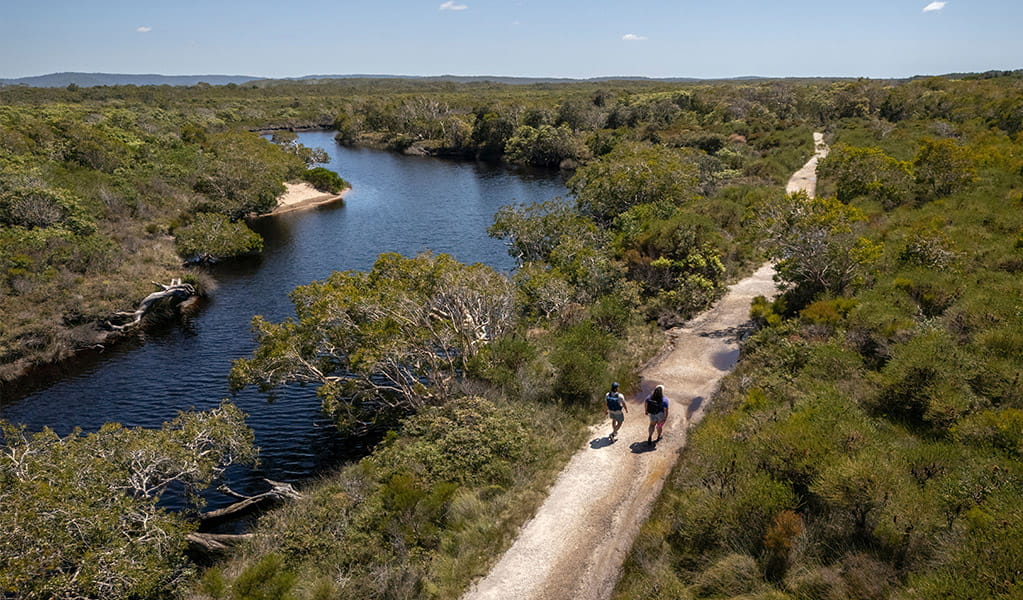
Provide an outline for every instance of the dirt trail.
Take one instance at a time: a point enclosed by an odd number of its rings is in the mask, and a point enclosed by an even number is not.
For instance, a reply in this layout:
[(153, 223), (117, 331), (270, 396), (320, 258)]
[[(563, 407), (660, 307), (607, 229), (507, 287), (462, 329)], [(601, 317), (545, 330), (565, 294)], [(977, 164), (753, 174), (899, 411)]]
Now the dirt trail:
[[(771, 265), (766, 264), (749, 277), (730, 287), (726, 296), (711, 309), (669, 333), (671, 347), (643, 373), (643, 390), (662, 384), (671, 403), (664, 438), (653, 447), (646, 443), (648, 424), (640, 397), (630, 398), (626, 420), (615, 443), (608, 440), (609, 424), (592, 427), (590, 442), (574, 456), (558, 478), (535, 517), (524, 526), (515, 542), (486, 577), (475, 584), (462, 600), (594, 600), (610, 598), (628, 552), (686, 441), (686, 428), (700, 420), (722, 377), (734, 368), (739, 355), (738, 342), (748, 321), (750, 301), (757, 295), (772, 296), (777, 292)], [(813, 195), (816, 179), (814, 173), (818, 157), (827, 153), (821, 134), (814, 133), (816, 155), (788, 182), (787, 191), (804, 190)]]

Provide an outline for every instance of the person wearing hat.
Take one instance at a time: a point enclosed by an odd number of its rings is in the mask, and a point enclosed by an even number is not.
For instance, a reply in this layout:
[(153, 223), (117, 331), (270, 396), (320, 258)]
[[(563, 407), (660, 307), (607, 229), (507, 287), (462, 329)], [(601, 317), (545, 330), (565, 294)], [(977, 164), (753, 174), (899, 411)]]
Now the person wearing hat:
[(619, 429), (624, 421), (624, 412), (628, 412), (624, 396), (618, 391), (619, 385), (617, 382), (612, 382), (610, 391), (605, 396), (607, 414), (611, 420), (613, 429), (608, 437), (611, 442), (615, 440)]

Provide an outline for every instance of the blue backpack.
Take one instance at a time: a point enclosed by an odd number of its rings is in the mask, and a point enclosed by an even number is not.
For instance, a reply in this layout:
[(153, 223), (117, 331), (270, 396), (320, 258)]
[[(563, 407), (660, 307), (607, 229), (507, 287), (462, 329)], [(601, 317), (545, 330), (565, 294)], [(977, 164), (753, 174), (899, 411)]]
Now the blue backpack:
[(605, 398), (607, 404), (608, 410), (613, 411), (617, 411), (622, 410), (621, 398), (617, 392), (609, 392)]

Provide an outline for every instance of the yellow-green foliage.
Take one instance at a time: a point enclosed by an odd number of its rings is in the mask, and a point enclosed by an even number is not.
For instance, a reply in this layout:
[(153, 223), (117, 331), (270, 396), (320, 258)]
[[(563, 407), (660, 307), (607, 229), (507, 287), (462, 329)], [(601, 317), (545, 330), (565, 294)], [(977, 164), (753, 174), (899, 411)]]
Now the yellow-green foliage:
[[(1021, 373), (1023, 369), (1023, 295), (1018, 238), (1022, 226), (1018, 157), (1023, 143), (1004, 114), (991, 116), (1020, 90), (1018, 77), (979, 81), (930, 80), (883, 90), (853, 83), (864, 95), (834, 127), (839, 152), (821, 166), (821, 189), (834, 190), (864, 216), (859, 234), (877, 247), (873, 262), (842, 292), (792, 290), (774, 302), (756, 301), (752, 313), (763, 328), (746, 342), (737, 372), (725, 379), (712, 411), (693, 435), (630, 559), (617, 597), (658, 597), (650, 589), (672, 587), (698, 597), (775, 594), (787, 597), (840, 599), (1013, 598), (1023, 593), (1021, 579), (1023, 516), (1018, 500), (1023, 491)], [(749, 507), (750, 489), (761, 489), (759, 505)]]
[(247, 227), (244, 222), (233, 222), (225, 215), (214, 213), (197, 213), (189, 224), (175, 230), (176, 246), (179, 254), (186, 258), (210, 256), (219, 259), (228, 258), (240, 255), (259, 252), (262, 248), (263, 242), (260, 236)]
[(262, 598), (259, 585), (271, 585), (276, 597), (457, 598), (471, 578), (479, 576), (510, 542), (513, 530), (527, 518), (542, 499), (541, 493), (586, 433), (583, 422), (563, 407), (545, 406), (531, 402), (497, 403), (477, 397), (464, 397), (427, 409), (408, 419), (367, 458), (305, 489), (303, 498), (263, 517), (256, 529), (257, 541), (224, 565), (206, 574), (196, 585), (196, 592), (211, 598)]

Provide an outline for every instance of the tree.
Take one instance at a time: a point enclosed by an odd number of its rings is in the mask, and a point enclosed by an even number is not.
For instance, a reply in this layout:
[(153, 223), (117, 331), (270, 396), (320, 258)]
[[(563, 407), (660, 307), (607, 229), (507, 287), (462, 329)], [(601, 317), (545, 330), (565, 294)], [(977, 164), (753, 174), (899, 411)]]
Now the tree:
[(908, 162), (898, 160), (887, 155), (878, 148), (861, 148), (839, 144), (820, 162), (817, 172), (820, 177), (834, 178), (836, 183), (836, 195), (838, 200), (847, 204), (857, 197), (864, 196), (879, 202), (887, 211), (905, 203), (911, 198), (913, 178), (911, 166)]
[(305, 169), (304, 161), (297, 155), (282, 151), (275, 145), (254, 134), (246, 132), (233, 132), (210, 135), (204, 147), (205, 162), (203, 171), (196, 181), (195, 188), (209, 199), (201, 209), (207, 212), (220, 212), (236, 220), (252, 212), (265, 214), (275, 206), (277, 197), (284, 192), (283, 182), (298, 177)]
[(448, 255), (426, 253), (410, 259), (391, 253), (381, 255), (370, 272), (336, 272), (325, 280), (297, 288), (292, 294), (298, 317), (275, 325), (257, 316), (253, 322), (259, 344), (252, 358), (236, 361), (230, 376), (234, 389), (254, 384), (266, 390), (292, 381), (317, 383), (325, 408), (341, 425), (352, 426), (372, 420), (380, 413), (403, 413), (445, 397), (466, 374), (474, 357), (513, 326), (511, 285), (505, 277), (482, 264), (462, 265)]
[(476, 114), (471, 136), (471, 140), (480, 156), (486, 158), (495, 158), (504, 154), (506, 143), (515, 130), (515, 120), (493, 111), (479, 110)]
[(862, 274), (865, 266), (879, 257), (880, 246), (860, 235), (854, 225), (865, 220), (860, 211), (833, 198), (811, 198), (804, 192), (797, 192), (776, 200), (767, 200), (758, 213), (759, 225), (767, 235), (771, 256), (779, 260), (777, 268), (779, 275), (805, 295), (807, 301), (819, 292), (831, 292), (839, 295)]
[(521, 264), (549, 259), (553, 251), (565, 236), (590, 240), (596, 242), (600, 237), (596, 226), (591, 220), (582, 215), (567, 201), (558, 198), (541, 203), (502, 206), (495, 215), (494, 222), (488, 229), (489, 236), (506, 240), (509, 253)]
[(546, 124), (536, 128), (524, 124), (516, 129), (513, 135), (508, 140), (504, 152), (510, 161), (539, 166), (552, 167), (557, 166), (567, 159), (575, 159), (583, 157), (588, 150), (566, 125), (555, 127)]
[(181, 515), (157, 506), (160, 497), (172, 485), (182, 485), (191, 498), (232, 464), (254, 460), (253, 433), (244, 425), (244, 413), (227, 401), (213, 411), (181, 414), (158, 430), (132, 429), (109, 423), (95, 433), (84, 434), (78, 429), (63, 439), (47, 428), (36, 434), (0, 421), (3, 443), (0, 459), (0, 554), (0, 595), (26, 599), (73, 598), (162, 598), (190, 568), (184, 554), (186, 533), (195, 527)]
[(920, 142), (917, 153), (913, 161), (913, 171), (918, 190), (918, 199), (934, 199), (948, 196), (958, 191), (976, 179), (976, 172), (973, 155), (969, 150), (960, 146), (952, 139), (925, 139)]
[(360, 133), (360, 124), (357, 117), (347, 112), (339, 112), (334, 120), (333, 127), (336, 131), (335, 140), (339, 143), (346, 145), (351, 145), (357, 140)]
[(679, 206), (696, 196), (699, 189), (697, 151), (676, 149), (637, 143), (622, 143), (609, 153), (580, 168), (568, 182), (568, 186), (576, 197), (578, 206), (583, 213), (592, 216), (599, 224), (606, 225), (611, 223), (617, 216), (636, 205), (658, 202)]

